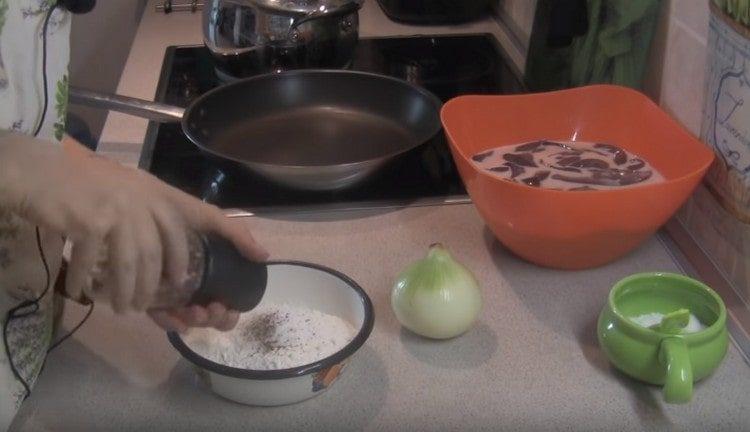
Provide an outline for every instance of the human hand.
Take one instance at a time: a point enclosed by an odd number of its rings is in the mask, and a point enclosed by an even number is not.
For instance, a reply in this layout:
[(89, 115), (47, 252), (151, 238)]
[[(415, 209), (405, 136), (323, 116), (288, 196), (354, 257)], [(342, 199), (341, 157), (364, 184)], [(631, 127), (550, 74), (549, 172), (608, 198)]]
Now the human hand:
[(212, 327), (222, 331), (231, 330), (236, 324), (239, 318), (239, 312), (228, 310), (221, 303), (215, 302), (206, 307), (195, 305), (166, 310), (162, 309), (149, 310), (148, 313), (154, 322), (166, 331), (172, 331), (183, 332), (192, 327)]
[[(191, 231), (216, 233), (230, 240), (246, 258), (254, 260), (265, 260), (268, 254), (255, 242), (247, 228), (240, 220), (227, 218), (220, 210), (161, 182), (146, 172), (125, 167), (96, 155), (74, 142), (66, 142), (66, 148), (21, 135), (5, 133), (1, 137), (0, 170), (3, 189), (0, 193), (0, 198), (23, 218), (67, 237), (73, 244), (66, 280), (66, 290), (73, 299), (91, 291), (91, 270), (101, 260), (100, 253), (105, 251), (104, 286), (115, 311), (146, 310), (163, 276), (169, 284), (181, 285), (187, 275), (188, 259), (187, 232)], [(195, 309), (192, 316), (183, 310), (172, 311), (168, 316), (182, 318), (182, 324), (214, 322), (214, 314), (203, 320), (204, 314)], [(162, 321), (168, 315), (156, 314)]]

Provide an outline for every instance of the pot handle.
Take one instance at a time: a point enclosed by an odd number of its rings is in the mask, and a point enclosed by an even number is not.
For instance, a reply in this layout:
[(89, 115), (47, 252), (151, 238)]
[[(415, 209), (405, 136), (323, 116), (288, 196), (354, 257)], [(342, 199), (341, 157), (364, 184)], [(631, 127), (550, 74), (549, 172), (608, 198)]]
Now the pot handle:
[(669, 337), (662, 340), (659, 351), (659, 360), (665, 366), (666, 372), (665, 384), (663, 388), (663, 393), (665, 402), (675, 404), (686, 403), (690, 401), (693, 393), (693, 373), (686, 343), (682, 337)]
[(295, 18), (290, 28), (290, 32), (306, 22), (325, 17), (347, 15), (358, 11), (361, 7), (360, 1), (353, 0), (333, 9), (322, 11), (317, 10), (309, 13), (306, 15), (299, 18)]
[(136, 116), (163, 123), (178, 122), (182, 120), (185, 109), (180, 107), (120, 95), (108, 94), (80, 88), (74, 86), (70, 86), (69, 91), (69, 99), (70, 103), (121, 112), (127, 114)]

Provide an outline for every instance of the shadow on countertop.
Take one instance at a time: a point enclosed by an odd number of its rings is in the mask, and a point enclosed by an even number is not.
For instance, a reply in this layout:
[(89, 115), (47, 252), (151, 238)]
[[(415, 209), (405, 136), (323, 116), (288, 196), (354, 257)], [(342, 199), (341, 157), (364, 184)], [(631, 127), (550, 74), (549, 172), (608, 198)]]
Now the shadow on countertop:
[[(151, 388), (145, 388), (129, 381), (122, 372), (83, 344), (73, 336), (48, 355), (44, 368), (30, 396), (21, 406), (9, 430), (15, 431), (78, 430), (144, 430), (149, 428), (150, 419), (165, 408), (160, 404), (155, 382)], [(146, 350), (146, 346), (132, 348)]]
[(347, 430), (363, 430), (379, 413), (384, 405), (389, 388), (389, 381), (385, 365), (380, 355), (366, 344), (357, 352), (335, 384), (323, 394), (296, 404), (277, 407), (256, 407), (244, 405), (224, 399), (212, 393), (196, 375), (191, 364), (183, 359), (176, 364), (169, 378), (162, 386), (162, 406), (167, 409), (149, 424), (152, 430), (336, 430), (346, 423)]
[(425, 363), (442, 368), (451, 369), (470, 369), (478, 367), (490, 360), (498, 349), (498, 339), (496, 333), (488, 326), (480, 321), (466, 333), (453, 339), (443, 340), (435, 340), (422, 337), (404, 328), (400, 332), (400, 341), (408, 352), (417, 359)]
[[(72, 337), (51, 354), (32, 394), (22, 405), (9, 430), (15, 431), (64, 430), (158, 430), (193, 431), (220, 430), (224, 431), (247, 430), (338, 430), (345, 423), (350, 430), (364, 430), (383, 408), (390, 387), (386, 368), (381, 356), (370, 347), (366, 345), (355, 354), (339, 380), (325, 393), (295, 405), (273, 408), (246, 406), (220, 398), (212, 393), (198, 380), (190, 363), (183, 359), (178, 360), (164, 380), (145, 387), (130, 382), (122, 372)], [(131, 348), (148, 351), (147, 346)]]
[(646, 384), (633, 379), (618, 370), (610, 364), (605, 354), (600, 348), (597, 338), (597, 320), (593, 320), (581, 328), (577, 335), (578, 343), (586, 361), (601, 374), (613, 377), (617, 383), (628, 389), (631, 395), (630, 402), (641, 423), (644, 428), (657, 426), (662, 430), (670, 430), (673, 424), (665, 414), (658, 396), (657, 387)]
[(673, 425), (665, 413), (659, 395), (659, 389), (632, 379), (612, 367), (597, 341), (597, 319), (611, 288), (615, 282), (631, 273), (652, 270), (673, 270), (674, 263), (662, 254), (657, 243), (650, 241), (626, 256), (610, 264), (597, 268), (575, 271), (557, 270), (534, 265), (515, 255), (497, 240), (489, 229), (485, 227), (484, 236), (486, 248), (493, 258), (496, 268), (501, 271), (510, 288), (535, 319), (556, 333), (577, 343), (586, 362), (591, 365), (595, 373), (602, 375), (614, 384), (629, 389), (630, 401), (622, 401), (631, 405), (642, 427), (650, 429), (657, 425), (660, 430), (669, 430)]
[(651, 271), (677, 271), (676, 265), (656, 240), (652, 239), (629, 254), (609, 264), (596, 268), (573, 271), (547, 268), (530, 263), (517, 256), (498, 241), (490, 230), (485, 226), (484, 233), (485, 247), (510, 288), (535, 319), (560, 335), (574, 341), (581, 328), (596, 320), (607, 299), (611, 287), (619, 280), (633, 273)]

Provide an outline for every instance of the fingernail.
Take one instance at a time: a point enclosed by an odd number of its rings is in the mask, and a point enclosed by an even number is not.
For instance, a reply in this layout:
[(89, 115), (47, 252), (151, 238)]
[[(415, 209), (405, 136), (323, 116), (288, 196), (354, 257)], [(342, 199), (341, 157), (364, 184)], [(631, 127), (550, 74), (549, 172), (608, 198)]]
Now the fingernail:
[(255, 248), (252, 252), (251, 256), (254, 257), (254, 260), (259, 262), (263, 262), (267, 260), (270, 256), (270, 253), (264, 249), (259, 249)]

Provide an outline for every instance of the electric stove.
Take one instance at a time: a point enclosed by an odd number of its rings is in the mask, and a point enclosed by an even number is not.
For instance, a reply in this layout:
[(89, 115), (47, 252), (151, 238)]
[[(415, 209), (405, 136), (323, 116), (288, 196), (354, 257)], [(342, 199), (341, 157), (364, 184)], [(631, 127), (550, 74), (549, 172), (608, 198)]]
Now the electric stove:
[[(366, 181), (350, 189), (333, 192), (298, 191), (281, 187), (241, 169), (233, 163), (218, 159), (202, 152), (183, 134), (179, 124), (161, 124), (150, 122), (139, 165), (164, 181), (205, 201), (226, 209), (247, 214), (369, 208), (468, 202), (468, 197), (451, 156), (443, 133), (398, 158)], [(454, 35), (450, 36), (421, 36), (360, 39), (349, 68), (398, 77), (431, 91), (444, 101), (461, 94), (512, 94), (524, 91), (519, 76), (492, 35)], [(155, 100), (185, 107), (195, 98), (232, 78), (218, 72), (209, 52), (204, 46), (172, 46), (167, 49)]]

